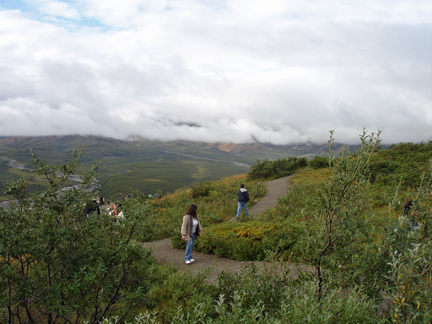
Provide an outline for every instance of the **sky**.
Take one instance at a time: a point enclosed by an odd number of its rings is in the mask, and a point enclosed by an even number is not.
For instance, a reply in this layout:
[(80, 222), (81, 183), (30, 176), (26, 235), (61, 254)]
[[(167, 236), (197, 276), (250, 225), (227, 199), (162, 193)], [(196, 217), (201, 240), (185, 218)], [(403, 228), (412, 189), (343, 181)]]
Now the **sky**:
[(336, 142), (356, 144), (364, 127), (369, 132), (381, 132), (383, 143), (432, 141), (432, 1), (426, 0), (144, 0), (0, 0), (0, 136), (37, 136), (74, 134), (106, 136), (121, 139), (142, 138), (162, 140), (182, 139), (195, 141), (244, 143), (257, 142), (278, 144), (309, 143), (325, 143), (333, 129)]

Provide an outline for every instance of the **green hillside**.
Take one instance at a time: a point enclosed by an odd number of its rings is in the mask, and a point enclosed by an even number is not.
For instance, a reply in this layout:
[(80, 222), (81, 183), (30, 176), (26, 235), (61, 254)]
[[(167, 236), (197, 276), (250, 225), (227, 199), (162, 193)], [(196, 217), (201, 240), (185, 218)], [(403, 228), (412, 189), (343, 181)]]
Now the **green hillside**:
[[(362, 147), (355, 153), (344, 151), (340, 157), (317, 158), (307, 161), (303, 158), (278, 159), (257, 164), (257, 171), (266, 171), (262, 176), (271, 178), (297, 172), (292, 176), (293, 186), (285, 197), (279, 199), (276, 207), (261, 214), (255, 219), (243, 216), (235, 222), (228, 221), (236, 211), (236, 193), (240, 183), (245, 183), (250, 193), (249, 208), (260, 198), (256, 189), (255, 172), (197, 184), (189, 188), (182, 188), (159, 199), (151, 199), (134, 190), (131, 198), (122, 200), (123, 218), (115, 218), (104, 211), (97, 217), (83, 217), (80, 206), (87, 205), (91, 194), (81, 191), (70, 191), (67, 195), (58, 194), (57, 187), (65, 185), (58, 175), (59, 168), (50, 169), (39, 163), (34, 176), (47, 175), (55, 189), (41, 191), (32, 197), (31, 209), (19, 182), (9, 189), (22, 197), (18, 206), (10, 210), (0, 209), (0, 242), (4, 252), (0, 260), (0, 278), (4, 278), (0, 298), (0, 318), (35, 323), (54, 318), (67, 322), (84, 323), (95, 318), (105, 318), (104, 324), (118, 323), (119, 318), (128, 323), (344, 323), (432, 323), (432, 195), (432, 143), (400, 143), (378, 152), (379, 137), (362, 136)], [(192, 264), (188, 272), (169, 263), (169, 253), (161, 255), (168, 262), (158, 263), (141, 243), (170, 237), (173, 248), (183, 249), (185, 243), (180, 236), (181, 216), (192, 202), (198, 206), (198, 215), (205, 232), (194, 245), (194, 250), (242, 261), (264, 261), (266, 266), (261, 271), (255, 263), (228, 263), (235, 267), (245, 264), (240, 273), (222, 271), (213, 282), (207, 280), (210, 270), (194, 272)], [(122, 179), (138, 174), (135, 161), (130, 160)], [(180, 154), (172, 154), (175, 164), (184, 163)], [(123, 163), (116, 157), (105, 157), (112, 160), (108, 165)], [(71, 163), (61, 168), (65, 172), (74, 172)], [(295, 262), (304, 272), (291, 273)], [(155, 172), (163, 164), (163, 160), (154, 164)], [(409, 208), (405, 206), (407, 199), (413, 201)], [(85, 181), (89, 184), (92, 180), (90, 175)]]
[[(50, 164), (60, 165), (68, 159), (72, 151), (85, 146), (86, 151), (77, 170), (79, 172), (89, 168), (94, 161), (98, 161), (97, 179), (101, 185), (100, 195), (108, 197), (117, 196), (120, 192), (126, 194), (135, 189), (145, 193), (154, 193), (158, 190), (162, 190), (164, 194), (195, 183), (206, 181), (214, 181), (227, 176), (247, 173), (250, 165), (254, 164), (259, 160), (268, 160), (285, 158), (291, 156), (307, 156), (322, 155), (327, 153), (327, 145), (304, 144), (300, 145), (276, 145), (260, 143), (241, 144), (227, 143), (213, 143), (186, 141), (170, 141), (166, 142), (138, 139), (125, 141), (111, 138), (92, 136), (69, 136), (21, 137), (0, 137), (0, 158), (13, 159), (28, 168), (32, 168), (31, 151)], [(3, 195), (4, 183), (28, 172), (5, 165), (8, 160), (2, 160), (0, 179), (0, 201), (8, 198)], [(36, 177), (32, 181), (29, 191), (46, 184)], [(337, 144), (335, 148), (335, 153), (339, 151), (343, 145)]]

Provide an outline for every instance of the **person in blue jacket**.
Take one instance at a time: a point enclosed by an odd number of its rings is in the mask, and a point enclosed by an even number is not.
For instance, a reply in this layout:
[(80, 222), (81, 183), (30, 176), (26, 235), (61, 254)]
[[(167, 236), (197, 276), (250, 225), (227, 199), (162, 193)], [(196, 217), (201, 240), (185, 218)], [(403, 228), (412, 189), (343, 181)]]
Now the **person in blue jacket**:
[(247, 217), (249, 215), (247, 209), (247, 204), (249, 201), (249, 195), (248, 191), (244, 188), (244, 184), (241, 184), (240, 188), (237, 195), (238, 197), (238, 207), (236, 217), (239, 217), (241, 213), (241, 211), (243, 208)]

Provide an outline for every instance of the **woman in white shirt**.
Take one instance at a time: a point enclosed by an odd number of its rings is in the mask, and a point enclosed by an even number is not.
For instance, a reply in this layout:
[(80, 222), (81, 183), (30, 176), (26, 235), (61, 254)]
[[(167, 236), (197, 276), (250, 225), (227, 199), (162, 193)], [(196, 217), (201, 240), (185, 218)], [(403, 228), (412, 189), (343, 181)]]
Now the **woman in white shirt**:
[(187, 242), (186, 250), (185, 255), (185, 260), (186, 264), (190, 264), (195, 261), (192, 257), (192, 251), (195, 239), (201, 234), (203, 236), (203, 229), (197, 217), (197, 205), (193, 204), (189, 206), (187, 211), (183, 217), (183, 221), (181, 229), (182, 239)]
[[(108, 208), (107, 209), (109, 215), (113, 217), (114, 221), (116, 222), (120, 220), (124, 220), (124, 216), (122, 211), (120, 211), (115, 203), (110, 203)], [(121, 204), (118, 205), (121, 206)]]

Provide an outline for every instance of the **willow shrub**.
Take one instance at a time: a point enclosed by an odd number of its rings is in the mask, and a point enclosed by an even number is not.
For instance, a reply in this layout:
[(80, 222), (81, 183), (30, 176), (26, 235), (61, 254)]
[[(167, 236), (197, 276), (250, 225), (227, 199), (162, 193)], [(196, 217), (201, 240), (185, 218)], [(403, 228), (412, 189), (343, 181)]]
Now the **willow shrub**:
[[(249, 295), (241, 291), (234, 291), (233, 296), (228, 297), (222, 294), (214, 298), (195, 303), (191, 308), (185, 309), (179, 305), (174, 316), (168, 321), (156, 311), (144, 313), (135, 317), (131, 324), (155, 324), (172, 323), (189, 324), (193, 323), (234, 324), (240, 323), (251, 324), (311, 323), (333, 324), (354, 323), (376, 324), (383, 323), (389, 323), (386, 318), (377, 316), (377, 306), (370, 300), (357, 288), (348, 293), (338, 289), (328, 289), (328, 296), (319, 303), (313, 296), (316, 289), (312, 283), (300, 285), (283, 286), (283, 292), (281, 300), (271, 309), (267, 309), (265, 303), (261, 300), (249, 302)], [(117, 323), (117, 319), (113, 318), (104, 320), (103, 324), (112, 324)]]
[(73, 153), (71, 160), (61, 166), (50, 166), (33, 156), (34, 167), (32, 172), (46, 177), (50, 184), (50, 188), (37, 193), (30, 197), (26, 196), (26, 179), (22, 178), (18, 181), (8, 184), (7, 193), (17, 199), (18, 203), (7, 210), (0, 208), (0, 323), (98, 323), (108, 316), (117, 316), (124, 321), (133, 316), (136, 307), (153, 306), (147, 295), (150, 287), (147, 277), (147, 270), (152, 263), (151, 252), (139, 245), (133, 243), (132, 239), (138, 228), (142, 228), (139, 216), (132, 213), (122, 222), (115, 222), (107, 215), (83, 217), (82, 207), (93, 195), (86, 190), (93, 182), (96, 167), (83, 174), (81, 185), (66, 191), (62, 190), (68, 177), (73, 174), (77, 167), (83, 151)]
[(294, 173), (298, 170), (307, 166), (308, 163), (306, 158), (289, 157), (281, 159), (273, 160), (264, 160), (260, 161), (258, 160), (256, 164), (251, 166), (251, 169), (248, 175), (248, 179), (264, 179), (277, 178), (290, 175)]
[(432, 249), (431, 242), (424, 244), (412, 244), (405, 253), (400, 254), (396, 252), (392, 255), (392, 260), (390, 264), (389, 278), (391, 283), (390, 292), (394, 308), (392, 312), (393, 321), (397, 323), (430, 323), (432, 320), (432, 284), (431, 280), (432, 274)]
[(432, 141), (427, 142), (417, 143), (405, 143), (393, 144), (387, 149), (379, 151), (372, 157), (370, 167), (370, 180), (378, 185), (386, 187), (391, 186), (395, 187), (400, 180), (402, 181), (402, 185), (407, 188), (416, 188), (420, 183), (422, 171), (432, 157)]
[[(303, 275), (301, 279), (293, 279), (284, 263), (271, 263), (261, 271), (253, 264), (243, 267), (240, 273), (232, 273), (228, 271), (223, 271), (218, 274), (216, 285), (208, 284), (206, 278), (209, 273), (206, 269), (193, 275), (188, 271), (179, 271), (173, 267), (167, 267), (163, 275), (158, 274), (158, 278), (162, 279), (163, 283), (152, 288), (150, 295), (155, 297), (158, 304), (155, 309), (139, 314), (131, 323), (281, 323), (385, 323), (389, 313), (380, 312), (378, 305), (372, 299), (368, 299), (358, 286), (348, 290), (326, 286), (326, 297), (319, 301), (315, 298), (316, 288), (310, 277)], [(113, 319), (107, 320), (103, 323), (118, 323)]]

